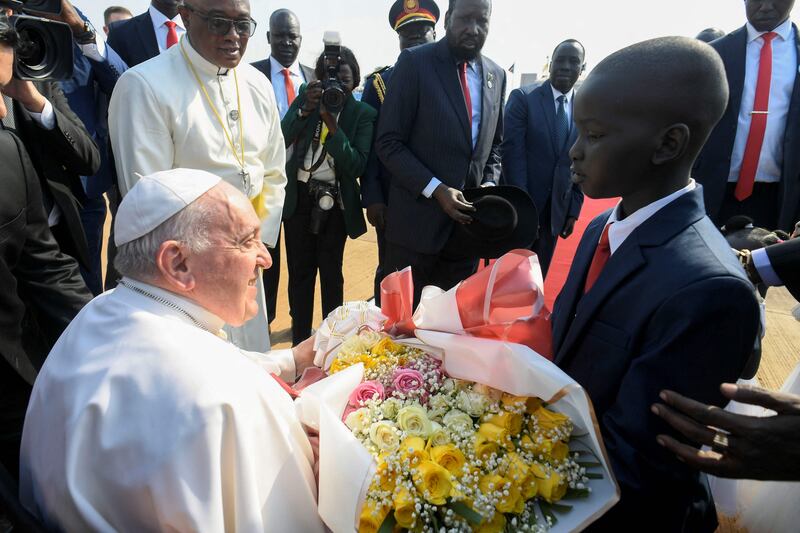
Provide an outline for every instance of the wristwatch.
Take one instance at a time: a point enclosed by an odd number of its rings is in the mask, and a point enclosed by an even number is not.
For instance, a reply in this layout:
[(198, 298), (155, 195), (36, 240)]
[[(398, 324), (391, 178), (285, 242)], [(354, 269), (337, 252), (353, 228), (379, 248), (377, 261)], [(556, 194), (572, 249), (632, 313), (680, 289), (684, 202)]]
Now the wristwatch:
[(96, 34), (92, 26), (88, 21), (84, 21), (83, 31), (79, 33), (74, 36), (75, 40), (78, 44), (85, 45), (94, 43), (96, 39)]

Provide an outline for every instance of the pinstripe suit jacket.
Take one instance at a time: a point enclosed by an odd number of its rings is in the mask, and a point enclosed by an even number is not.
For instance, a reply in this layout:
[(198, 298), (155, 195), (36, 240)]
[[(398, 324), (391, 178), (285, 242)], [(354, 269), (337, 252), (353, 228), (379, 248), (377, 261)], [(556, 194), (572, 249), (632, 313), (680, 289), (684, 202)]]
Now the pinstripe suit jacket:
[(437, 254), (444, 246), (452, 232), (453, 222), (441, 209), (435, 199), (424, 198), (422, 192), (434, 176), (456, 190), (478, 186), (485, 182), (499, 183), (501, 173), (500, 145), (502, 141), (504, 100), (506, 81), (505, 71), (488, 58), (480, 57), (482, 72), (482, 116), (478, 139), (474, 149), (456, 63), (445, 40), (437, 42), (405, 50), (396, 64), (380, 117), (375, 149), (392, 176), (386, 234), (387, 240), (420, 253)]

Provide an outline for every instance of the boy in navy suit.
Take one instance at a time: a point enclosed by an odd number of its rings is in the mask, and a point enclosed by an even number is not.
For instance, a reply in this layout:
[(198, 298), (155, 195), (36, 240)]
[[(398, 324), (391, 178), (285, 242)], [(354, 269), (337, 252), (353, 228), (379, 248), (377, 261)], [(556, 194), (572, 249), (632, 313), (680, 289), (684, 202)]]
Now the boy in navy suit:
[(705, 214), (701, 188), (690, 177), (692, 165), (708, 135), (725, 110), (728, 93), (723, 63), (711, 47), (694, 39), (671, 37), (643, 42), (621, 50), (602, 61), (585, 81), (573, 107), (578, 138), (571, 150), (573, 179), (590, 198), (622, 197), (616, 208), (597, 217), (588, 227), (579, 246), (568, 279), (556, 303), (553, 315), (554, 361), (582, 385), (592, 399), (614, 473), (621, 488), (621, 502), (592, 526), (598, 530), (713, 531), (716, 527), (716, 514), (704, 475), (693, 471), (656, 443), (656, 434), (678, 435), (649, 410), (663, 388), (673, 390), (710, 404), (724, 404), (718, 383), (737, 380), (753, 348), (759, 323), (759, 311), (753, 288), (725, 240)]

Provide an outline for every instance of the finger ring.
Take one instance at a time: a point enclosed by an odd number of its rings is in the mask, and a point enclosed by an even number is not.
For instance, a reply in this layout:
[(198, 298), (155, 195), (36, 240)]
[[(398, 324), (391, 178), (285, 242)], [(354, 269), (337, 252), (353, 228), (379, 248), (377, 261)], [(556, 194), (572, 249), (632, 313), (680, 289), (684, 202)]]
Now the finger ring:
[(728, 434), (719, 430), (716, 430), (712, 443), (712, 448), (716, 451), (723, 452), (727, 450), (729, 446), (729, 441)]

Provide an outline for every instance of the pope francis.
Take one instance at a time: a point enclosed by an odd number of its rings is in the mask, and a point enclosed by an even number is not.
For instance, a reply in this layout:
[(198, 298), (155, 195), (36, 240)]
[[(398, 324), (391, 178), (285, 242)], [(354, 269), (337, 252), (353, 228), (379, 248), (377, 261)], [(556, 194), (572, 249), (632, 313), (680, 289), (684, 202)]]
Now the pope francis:
[(50, 353), (35, 383), (24, 426), (21, 459), (20, 497), (24, 505), (51, 529), (65, 531), (291, 531), (312, 532), (325, 530), (317, 514), (312, 445), (295, 415), (293, 401), (271, 373), (289, 381), (313, 363), (313, 351), (308, 341), (293, 349), (262, 354), (244, 352), (226, 341), (223, 324), (239, 325), (256, 313), (255, 288), (261, 269), (270, 267), (270, 258), (260, 239), (260, 222), (247, 197), (218, 177), (202, 171), (176, 169), (141, 178), (122, 201), (116, 220), (117, 268), (123, 277), (118, 287), (94, 299), (72, 322)]
[[(269, 246), (275, 246), (281, 221), (286, 186), (285, 149), (275, 97), (269, 80), (255, 68), (241, 61), (256, 24), (252, 19), (248, 0), (187, 0), (178, 8), (187, 31), (179, 42), (158, 56), (125, 72), (116, 84), (109, 108), (109, 129), (121, 191), (124, 197), (140, 176), (174, 168), (195, 168), (214, 173), (249, 197), (262, 220), (262, 240)], [(233, 343), (248, 350), (265, 351), (270, 347), (262, 284), (259, 280), (257, 287), (259, 313), (242, 327), (227, 330)]]

